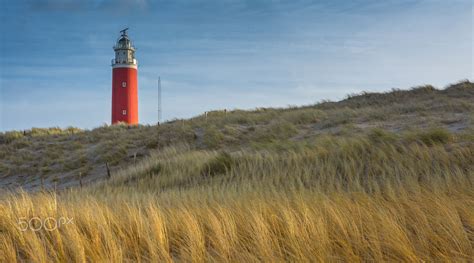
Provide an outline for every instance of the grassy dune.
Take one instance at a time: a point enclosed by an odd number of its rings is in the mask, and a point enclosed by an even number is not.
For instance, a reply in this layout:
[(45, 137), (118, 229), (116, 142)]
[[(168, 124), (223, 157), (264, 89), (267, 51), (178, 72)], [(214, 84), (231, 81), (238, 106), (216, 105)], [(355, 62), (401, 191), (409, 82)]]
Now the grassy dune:
[[(1, 215), (4, 227), (0, 248), (4, 254), (3, 262), (26, 259), (36, 262), (65, 262), (182, 261), (254, 262), (259, 261), (273, 262), (284, 261), (392, 261), (469, 261), (474, 256), (472, 251), (473, 195), (458, 192), (449, 194), (419, 194), (391, 199), (381, 196), (373, 197), (362, 194), (338, 194), (330, 195), (304, 194), (289, 196), (246, 197), (226, 200), (202, 199), (177, 202), (161, 202), (155, 198), (148, 197), (133, 203), (117, 203), (85, 199), (74, 202), (57, 201), (58, 197), (47, 195), (31, 197), (27, 196), (11, 200), (12, 207), (1, 207), (10, 211)], [(67, 215), (74, 218), (74, 224), (62, 226), (59, 231), (19, 232), (12, 222), (19, 215), (51, 216), (56, 217)]]
[[(110, 179), (96, 181), (54, 192), (49, 189), (36, 192), (2, 192), (0, 200), (0, 262), (30, 261), (37, 262), (209, 262), (261, 262), (406, 261), (448, 261), (469, 262), (474, 256), (474, 135), (472, 127), (472, 116), (474, 96), (472, 84), (464, 83), (450, 89), (439, 91), (425, 88), (384, 94), (367, 94), (353, 97), (338, 103), (324, 103), (309, 107), (246, 112), (222, 112), (153, 127), (140, 127), (129, 130), (125, 127), (100, 128), (100, 137), (108, 132), (136, 138), (131, 140), (153, 141), (158, 145), (136, 160), (120, 160)], [(405, 117), (396, 119), (397, 113), (388, 114), (395, 108), (401, 110), (415, 107), (413, 101), (438, 109), (443, 118), (422, 110), (409, 111)], [(68, 141), (99, 132), (95, 130), (48, 139)], [(39, 137), (12, 139), (5, 147), (23, 140), (35, 144)], [(64, 224), (53, 230), (61, 218), (72, 218), (72, 222)], [(20, 223), (33, 218), (32, 224), (23, 232)], [(391, 117), (377, 116), (374, 109), (384, 112)], [(144, 136), (151, 131), (158, 132), (158, 137)], [(418, 128), (406, 127), (418, 122)], [(44, 135), (43, 141), (54, 135)]]

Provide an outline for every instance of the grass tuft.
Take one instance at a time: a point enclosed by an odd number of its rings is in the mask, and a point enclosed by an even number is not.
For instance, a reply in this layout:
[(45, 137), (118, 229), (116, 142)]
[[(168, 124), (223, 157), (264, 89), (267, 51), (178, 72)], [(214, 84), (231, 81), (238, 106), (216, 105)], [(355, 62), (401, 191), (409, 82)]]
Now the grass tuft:
[(230, 170), (234, 164), (234, 162), (233, 158), (229, 153), (225, 152), (220, 152), (217, 156), (210, 160), (203, 168), (201, 174), (205, 176), (214, 176), (220, 174), (224, 174)]
[(417, 136), (420, 141), (426, 145), (431, 146), (437, 144), (446, 144), (452, 141), (452, 135), (447, 130), (439, 128), (433, 128), (428, 130), (424, 131), (418, 133)]

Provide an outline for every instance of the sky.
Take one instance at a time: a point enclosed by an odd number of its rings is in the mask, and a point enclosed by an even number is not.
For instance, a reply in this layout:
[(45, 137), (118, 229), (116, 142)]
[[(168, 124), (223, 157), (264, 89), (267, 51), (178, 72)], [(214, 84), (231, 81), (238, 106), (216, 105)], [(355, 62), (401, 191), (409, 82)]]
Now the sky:
[(252, 109), (258, 107), (281, 107), (313, 104), (323, 100), (341, 100), (347, 95), (364, 91), (381, 92), (394, 88), (405, 89), (420, 85), (429, 84), (442, 88), (465, 79), (473, 80), (473, 0), (353, 0), (310, 1), (306, 0), (283, 1), (273, 0), (164, 0), (160, 1), (140, 0), (0, 0), (0, 131), (29, 129), (33, 127), (62, 127), (73, 126), (88, 129), (111, 123), (111, 60), (114, 56), (113, 46), (122, 28), (129, 27), (129, 35), (137, 49), (140, 123), (152, 124), (157, 122), (157, 77), (162, 76), (163, 119), (188, 118), (214, 109)]

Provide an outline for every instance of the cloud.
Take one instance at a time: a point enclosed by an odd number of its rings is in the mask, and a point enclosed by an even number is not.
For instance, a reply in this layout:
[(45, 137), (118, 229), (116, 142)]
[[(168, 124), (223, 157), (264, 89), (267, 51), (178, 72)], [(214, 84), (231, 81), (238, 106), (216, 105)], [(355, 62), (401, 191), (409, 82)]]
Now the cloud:
[(150, 5), (149, 1), (147, 0), (104, 0), (99, 3), (98, 8), (103, 10), (121, 12), (121, 13), (126, 12), (138, 10), (146, 10)]
[(144, 122), (156, 122), (156, 79), (159, 74), (162, 78), (165, 118), (192, 116), (214, 108), (249, 108), (261, 106), (284, 106), (290, 104), (307, 104), (323, 99), (340, 99), (346, 94), (363, 90), (380, 91), (394, 87), (405, 88), (424, 83), (430, 83), (439, 86), (472, 76), (473, 47), (472, 42), (472, 4), (468, 1), (454, 1), (448, 4), (442, 1), (391, 0), (382, 2), (374, 0), (343, 1), (211, 0), (82, 0), (17, 0), (6, 6), (4, 28), (5, 38), (0, 59), (0, 129), (27, 128), (33, 126), (78, 125), (82, 127), (94, 127), (110, 119), (110, 94), (112, 46), (123, 24), (131, 27), (130, 35), (136, 46), (139, 65), (139, 78), (140, 120)]
[(32, 10), (37, 11), (75, 11), (86, 10), (93, 7), (93, 1), (84, 0), (86, 1), (67, 0), (28, 0), (27, 2)]
[(28, 3), (31, 9), (35, 11), (61, 11), (65, 12), (76, 11), (93, 11), (95, 10), (100, 11), (123, 12), (127, 12), (139, 10), (146, 10), (149, 6), (149, 0), (80, 0), (82, 1), (74, 0), (27, 0)]

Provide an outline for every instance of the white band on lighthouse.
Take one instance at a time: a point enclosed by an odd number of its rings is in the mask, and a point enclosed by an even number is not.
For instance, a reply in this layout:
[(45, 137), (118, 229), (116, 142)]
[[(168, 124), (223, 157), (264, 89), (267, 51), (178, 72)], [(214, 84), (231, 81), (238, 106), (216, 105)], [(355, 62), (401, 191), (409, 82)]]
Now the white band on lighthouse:
[(137, 69), (137, 64), (114, 64), (113, 63), (112, 68), (132, 68)]

